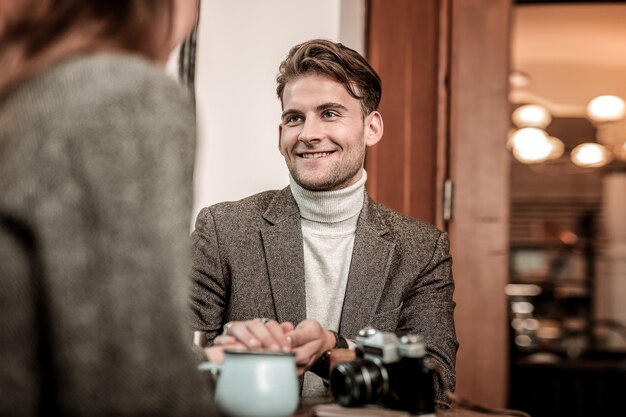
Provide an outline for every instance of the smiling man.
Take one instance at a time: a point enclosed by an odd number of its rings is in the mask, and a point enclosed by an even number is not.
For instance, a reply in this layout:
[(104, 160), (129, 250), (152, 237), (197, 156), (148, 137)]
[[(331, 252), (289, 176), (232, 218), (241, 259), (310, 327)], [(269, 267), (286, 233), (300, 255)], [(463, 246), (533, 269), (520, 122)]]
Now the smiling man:
[(344, 85), (326, 76), (313, 73), (293, 80), (284, 85), (282, 93), (283, 112), (281, 125), (279, 127), (279, 150), (284, 157), (293, 180), (303, 188), (313, 191), (332, 191), (346, 188), (362, 178), (366, 146), (374, 145), (382, 138), (383, 124), (380, 114), (374, 109), (362, 110), (359, 100), (351, 95)]
[(290, 171), (290, 185), (282, 190), (262, 192), (237, 202), (225, 202), (203, 209), (198, 216), (193, 237), (194, 248), (192, 310), (192, 328), (201, 336), (209, 360), (221, 360), (224, 349), (265, 349), (295, 353), (299, 374), (304, 376), (303, 395), (311, 396), (325, 394), (329, 349), (351, 347), (358, 330), (366, 326), (399, 334), (414, 333), (424, 336), (428, 353), (440, 369), (436, 388), (438, 399), (448, 402), (444, 391), (454, 390), (457, 343), (453, 323), (453, 283), (447, 235), (431, 225), (400, 214), (371, 200), (365, 190), (367, 176), (364, 166), (366, 148), (379, 142), (383, 135), (383, 118), (377, 110), (381, 96), (381, 79), (362, 56), (353, 50), (337, 43), (323, 40), (312, 40), (293, 47), (279, 68), (277, 94), (283, 109), (279, 131), (278, 147)]

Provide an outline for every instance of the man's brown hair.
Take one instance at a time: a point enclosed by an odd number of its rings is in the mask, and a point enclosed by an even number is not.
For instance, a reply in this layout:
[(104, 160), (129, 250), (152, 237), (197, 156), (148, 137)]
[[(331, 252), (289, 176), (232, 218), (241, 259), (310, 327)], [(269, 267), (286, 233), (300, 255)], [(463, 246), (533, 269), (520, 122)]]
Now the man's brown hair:
[(294, 46), (289, 52), (285, 60), (281, 62), (277, 79), (277, 94), (282, 104), (282, 96), (286, 84), (294, 79), (304, 75), (313, 74), (326, 76), (344, 85), (348, 92), (355, 98), (361, 100), (362, 115), (366, 116), (379, 107), (382, 91), (381, 81), (378, 75), (364, 58), (357, 52), (339, 43), (320, 39), (315, 39)]

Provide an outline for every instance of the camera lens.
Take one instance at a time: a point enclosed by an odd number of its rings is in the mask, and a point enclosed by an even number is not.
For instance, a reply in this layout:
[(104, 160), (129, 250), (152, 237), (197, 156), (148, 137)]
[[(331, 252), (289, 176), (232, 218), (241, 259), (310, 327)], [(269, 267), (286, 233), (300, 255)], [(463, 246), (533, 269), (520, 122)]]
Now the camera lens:
[(336, 401), (343, 406), (357, 406), (377, 402), (388, 392), (388, 375), (383, 365), (368, 359), (361, 359), (356, 361), (341, 363), (332, 371), (330, 380), (331, 390)]

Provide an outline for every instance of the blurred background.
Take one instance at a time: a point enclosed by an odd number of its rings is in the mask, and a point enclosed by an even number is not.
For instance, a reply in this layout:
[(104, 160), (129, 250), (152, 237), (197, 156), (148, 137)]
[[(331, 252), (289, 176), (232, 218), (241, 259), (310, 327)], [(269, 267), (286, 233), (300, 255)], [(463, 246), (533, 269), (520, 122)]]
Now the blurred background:
[(622, 2), (569, 2), (541, 4), (537, 2), (518, 2), (513, 9), (511, 48), (510, 99), (512, 107), (512, 124), (507, 145), (514, 158), (511, 165), (510, 282), (506, 289), (510, 302), (511, 346), (510, 403), (538, 415), (570, 415), (595, 414), (617, 409), (616, 399), (624, 392), (626, 329), (626, 306), (622, 300), (626, 292), (626, 127), (624, 100), (626, 96), (626, 5)]

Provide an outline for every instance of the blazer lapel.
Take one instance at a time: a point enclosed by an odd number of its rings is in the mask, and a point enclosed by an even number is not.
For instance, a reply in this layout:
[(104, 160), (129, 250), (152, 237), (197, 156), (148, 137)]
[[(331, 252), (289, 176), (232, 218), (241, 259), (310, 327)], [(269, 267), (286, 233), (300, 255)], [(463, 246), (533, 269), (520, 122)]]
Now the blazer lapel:
[(393, 252), (396, 245), (382, 238), (389, 230), (379, 215), (374, 202), (370, 200), (366, 193), (364, 206), (358, 221), (351, 263), (341, 317), (339, 332), (347, 337), (351, 338), (355, 336), (360, 328), (370, 323), (375, 313), (387, 279)]
[(288, 187), (279, 192), (270, 204), (263, 217), (271, 224), (261, 230), (262, 238), (270, 281), (271, 289), (277, 316), (278, 322), (291, 321), (295, 325), (306, 318), (306, 304), (302, 234), (299, 209)]

